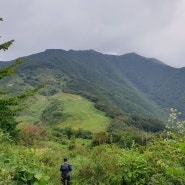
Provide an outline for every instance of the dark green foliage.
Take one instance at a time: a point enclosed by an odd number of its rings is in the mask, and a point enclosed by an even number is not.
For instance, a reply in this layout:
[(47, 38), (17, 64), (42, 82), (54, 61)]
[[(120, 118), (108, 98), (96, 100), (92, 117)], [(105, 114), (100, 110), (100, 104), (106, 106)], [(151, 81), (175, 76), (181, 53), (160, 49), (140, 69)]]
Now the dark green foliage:
[(11, 46), (13, 44), (14, 40), (11, 40), (2, 44), (0, 44), (0, 50), (5, 50), (3, 51), (8, 50), (9, 46)]
[(130, 147), (132, 144), (134, 140), (137, 144), (144, 145), (150, 140), (151, 136), (151, 135), (147, 133), (152, 132), (159, 132), (164, 130), (164, 125), (158, 120), (156, 120), (152, 118), (143, 118), (136, 116), (121, 116), (123, 117), (118, 117), (113, 119), (107, 129), (107, 130), (109, 137), (109, 142), (118, 144), (120, 146)]
[(75, 137), (77, 138), (88, 139), (92, 139), (92, 132), (90, 131), (85, 130), (81, 129), (79, 129), (75, 131)]
[[(122, 116), (126, 113), (137, 116), (127, 120), (126, 124), (148, 131), (157, 132), (162, 128), (161, 122), (151, 118), (153, 117), (164, 121), (167, 117), (167, 110), (171, 107), (177, 107), (180, 111), (185, 112), (185, 106), (180, 102), (184, 101), (183, 89), (184, 80), (183, 76), (185, 72), (184, 68), (180, 69), (176, 69), (168, 66), (154, 59), (145, 58), (133, 53), (120, 56), (105, 55), (91, 50), (89, 51), (79, 51), (47, 50), (41, 53), (30, 56), (31, 60), (26, 62), (22, 65), (20, 67), (21, 74), (17, 75), (21, 82), (18, 83), (19, 89), (23, 87), (37, 86), (39, 84), (46, 84), (44, 89), (40, 93), (46, 96), (50, 96), (61, 91), (71, 93), (78, 94), (94, 102), (97, 109), (105, 111), (107, 116), (114, 118)], [(56, 117), (63, 119), (61, 114), (60, 116), (57, 111)], [(12, 81), (6, 81), (3, 86)], [(185, 117), (182, 113), (181, 118)], [(12, 87), (16, 91), (16, 88)]]
[(43, 124), (54, 125), (59, 123), (60, 122), (64, 121), (66, 119), (66, 115), (64, 115), (62, 111), (63, 111), (63, 110), (62, 106), (60, 102), (56, 100), (52, 100), (50, 104), (43, 112), (41, 116), (41, 120)]
[(10, 76), (14, 74), (15, 74), (15, 67), (16, 67), (22, 63), (22, 60), (21, 62), (18, 58), (15, 62), (16, 63), (11, 64), (10, 66), (4, 67), (0, 70), (0, 80), (6, 77), (6, 76)]
[(14, 117), (16, 113), (16, 109), (15, 111), (13, 107), (16, 105), (17, 105), (17, 101), (15, 101), (12, 99), (0, 99), (0, 128), (5, 132), (10, 133), (10, 135), (14, 136), (16, 133), (16, 131), (15, 131), (17, 123)]
[[(8, 50), (9, 47), (13, 44), (14, 40), (9, 40), (11, 41), (8, 41), (4, 43), (0, 44), (0, 50), (4, 50), (4, 51)], [(1, 19), (0, 17), (0, 21), (3, 21), (2, 17)], [(0, 35), (0, 37), (1, 37), (1, 36)]]
[(165, 126), (163, 122), (159, 120), (153, 118), (147, 117), (140, 117), (135, 115), (131, 115), (129, 119), (125, 122), (127, 125), (131, 125), (142, 130), (149, 132), (159, 132), (164, 130), (165, 128)]
[(71, 128), (67, 127), (63, 129), (57, 128), (53, 128), (53, 135), (57, 138), (63, 138), (67, 137), (68, 139), (75, 138), (90, 139), (92, 139), (92, 135), (93, 135), (91, 131), (89, 131), (81, 129), (75, 130)]
[[(16, 112), (17, 113), (20, 109), (21, 108), (17, 106), (20, 102), (20, 101), (26, 97), (26, 94), (24, 94), (12, 97), (7, 97), (5, 92), (3, 94), (1, 90), (0, 105), (0, 129), (4, 132), (9, 133), (11, 136), (15, 136), (17, 132), (16, 131), (16, 125), (18, 124), (15, 119)], [(20, 60), (15, 60), (17, 61), (13, 64), (7, 67), (0, 69), (0, 80), (8, 76), (14, 75), (15, 71), (16, 66), (22, 63)], [(9, 41), (0, 45), (0, 49), (7, 50), (9, 46), (13, 43), (13, 41)]]
[[(59, 73), (64, 74), (63, 78), (58, 79), (58, 77), (54, 75), (52, 77), (54, 84), (51, 86), (58, 90), (59, 86), (56, 88), (56, 81), (61, 82), (61, 88), (67, 92), (86, 95), (96, 101), (96, 98), (107, 103), (107, 102), (116, 108), (120, 113), (120, 110), (124, 111), (128, 113), (142, 115), (159, 116), (164, 118), (164, 113), (155, 103), (150, 101), (135, 85), (133, 85), (132, 79), (130, 79), (124, 74), (123, 70), (129, 71), (130, 70), (127, 65), (127, 60), (135, 60), (135, 58), (131, 58), (131, 59), (120, 56), (114, 56), (104, 55), (100, 53), (93, 51), (81, 51), (77, 52), (75, 51), (53, 50), (46, 50), (46, 52), (41, 53), (30, 56), (31, 61), (27, 62), (21, 66), (21, 73), (25, 73), (25, 82), (33, 86), (40, 81), (44, 79), (43, 75), (48, 74), (54, 74), (57, 70)], [(38, 82), (35, 78), (35, 73), (38, 77)], [(29, 75), (29, 73), (34, 71), (34, 74)], [(148, 62), (152, 62), (150, 60), (144, 59)], [(41, 72), (40, 69), (45, 69)], [(99, 105), (103, 105), (100, 102)]]
[(8, 132), (11, 136), (15, 136), (17, 132), (16, 129), (16, 127), (18, 123), (15, 118), (16, 114), (25, 108), (25, 105), (23, 104), (26, 99), (28, 99), (28, 97), (32, 96), (42, 87), (39, 87), (32, 90), (28, 90), (23, 92), (16, 96), (12, 97), (1, 97), (0, 100), (0, 127), (4, 132)]

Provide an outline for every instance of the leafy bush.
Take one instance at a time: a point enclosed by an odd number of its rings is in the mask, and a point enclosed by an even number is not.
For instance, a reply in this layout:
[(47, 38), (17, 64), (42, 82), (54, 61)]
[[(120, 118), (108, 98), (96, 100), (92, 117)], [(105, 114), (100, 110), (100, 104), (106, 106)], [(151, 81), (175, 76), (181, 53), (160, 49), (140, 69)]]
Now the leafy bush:
[(20, 146), (12, 144), (8, 142), (2, 142), (3, 137), (1, 133), (1, 135), (0, 156), (0, 185), (26, 185), (24, 184), (31, 185), (51, 185), (53, 184), (48, 182), (50, 182), (50, 177), (47, 175), (50, 170), (50, 166), (44, 165), (41, 159), (42, 154), (45, 150), (37, 149), (30, 149)]
[(113, 185), (117, 185), (121, 184), (121, 176), (120, 169), (118, 165), (118, 163), (116, 163), (116, 154), (121, 152), (120, 151), (122, 150), (115, 146), (103, 145), (99, 145), (101, 146), (94, 147), (92, 151), (88, 156), (88, 160), (84, 161), (80, 166), (78, 174), (76, 174), (78, 178), (78, 183), (81, 184), (90, 184)]
[(128, 185), (139, 184), (137, 185), (146, 184), (146, 180), (148, 175), (148, 167), (146, 159), (138, 152), (132, 149), (130, 150), (123, 150), (121, 154), (118, 155), (118, 163), (121, 168), (121, 170), (123, 182), (124, 183)]
[(42, 123), (50, 125), (53, 125), (63, 121), (64, 119), (65, 121), (66, 115), (63, 114), (63, 110), (62, 106), (60, 102), (56, 100), (52, 100), (50, 104), (43, 112), (41, 116), (41, 119)]
[(59, 128), (53, 128), (52, 133), (54, 136), (60, 139), (61, 138), (65, 138), (67, 137), (68, 139), (75, 138), (90, 139), (92, 139), (92, 132), (85, 130), (81, 129), (81, 128), (77, 130), (75, 130), (69, 127), (67, 127), (63, 129)]
[(18, 135), (18, 137), (17, 137), (20, 143), (26, 146), (30, 146), (36, 144), (37, 144), (41, 141), (42, 141), (46, 138), (47, 134), (46, 129), (43, 127), (35, 125), (29, 124), (25, 124), (18, 128), (20, 129)]

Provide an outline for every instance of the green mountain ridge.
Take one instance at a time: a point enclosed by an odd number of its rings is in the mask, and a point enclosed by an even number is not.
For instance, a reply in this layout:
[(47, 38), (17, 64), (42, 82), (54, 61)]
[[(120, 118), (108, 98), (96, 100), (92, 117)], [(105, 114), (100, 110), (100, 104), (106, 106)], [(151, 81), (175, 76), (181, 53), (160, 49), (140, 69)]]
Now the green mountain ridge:
[[(176, 108), (183, 113), (181, 117), (185, 117), (185, 105), (182, 104), (185, 98), (185, 91), (184, 82), (185, 68), (177, 69), (164, 64), (157, 60), (152, 58), (146, 58), (135, 53), (131, 53), (118, 56), (99, 53), (93, 50), (77, 51), (71, 50), (67, 51), (58, 49), (48, 49), (46, 51), (28, 56), (30, 60), (23, 63), (19, 68), (19, 74), (4, 83), (4, 85), (12, 81), (21, 88), (29, 86), (36, 86), (42, 83), (47, 84), (45, 89), (42, 93), (48, 96), (49, 95), (62, 91), (82, 95), (102, 106), (102, 100), (121, 112), (143, 116), (150, 116), (162, 119), (166, 119), (168, 114), (168, 110), (172, 107)], [(5, 63), (0, 62), (0, 67)], [(16, 78), (19, 79), (16, 83)]]

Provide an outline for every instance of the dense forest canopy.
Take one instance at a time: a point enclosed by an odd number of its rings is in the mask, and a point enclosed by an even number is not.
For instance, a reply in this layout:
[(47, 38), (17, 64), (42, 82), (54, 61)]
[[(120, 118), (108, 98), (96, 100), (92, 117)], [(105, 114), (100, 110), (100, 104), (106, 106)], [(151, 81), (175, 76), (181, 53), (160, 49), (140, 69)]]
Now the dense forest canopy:
[[(155, 117), (163, 120), (166, 119), (169, 113), (169, 109), (174, 107), (183, 113), (180, 117), (184, 118), (185, 107), (182, 103), (184, 100), (184, 68), (179, 68), (179, 69), (168, 66), (156, 60), (140, 56), (134, 53), (127, 54), (122, 56), (106, 55), (91, 50), (83, 51), (75, 51), (71, 50), (67, 51), (61, 50), (54, 50), (50, 49), (40, 53), (28, 56), (31, 60), (20, 66), (20, 73), (18, 77), (22, 82), (22, 86), (28, 85), (34, 86), (40, 83), (47, 83), (52, 94), (61, 90), (68, 92), (82, 95), (95, 101), (100, 97), (103, 100), (120, 110), (130, 114)], [(1, 62), (0, 66), (5, 64)], [(48, 74), (48, 79), (45, 78)]]

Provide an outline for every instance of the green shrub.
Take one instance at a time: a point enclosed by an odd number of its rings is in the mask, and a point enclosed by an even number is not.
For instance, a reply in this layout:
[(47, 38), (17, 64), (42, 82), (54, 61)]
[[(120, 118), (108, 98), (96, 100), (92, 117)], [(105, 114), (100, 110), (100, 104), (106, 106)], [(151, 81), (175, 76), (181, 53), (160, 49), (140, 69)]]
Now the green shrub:
[(43, 164), (42, 159), (41, 161), (41, 156), (44, 151), (40, 149), (30, 149), (20, 146), (3, 142), (2, 141), (0, 148), (0, 185), (26, 185), (24, 184), (31, 185), (42, 185), (51, 184), (49, 185), (53, 184), (48, 182), (50, 182), (50, 177), (46, 174), (51, 170), (49, 166)]

